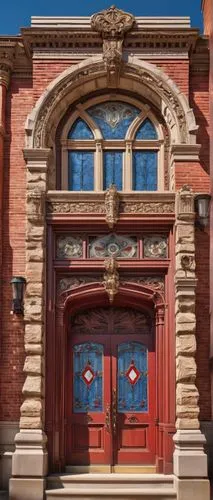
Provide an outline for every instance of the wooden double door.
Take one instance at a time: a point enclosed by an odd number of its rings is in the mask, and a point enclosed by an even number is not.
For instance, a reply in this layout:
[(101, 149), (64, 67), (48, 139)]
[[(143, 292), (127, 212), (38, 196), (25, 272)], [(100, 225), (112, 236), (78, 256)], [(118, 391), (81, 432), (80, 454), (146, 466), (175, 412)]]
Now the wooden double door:
[(72, 324), (69, 337), (68, 360), (67, 409), (67, 446), (66, 457), (67, 463), (75, 465), (102, 464), (114, 465), (119, 464), (155, 464), (155, 418), (156, 394), (154, 333), (152, 329), (150, 318), (140, 312), (131, 309), (113, 308), (94, 310), (77, 316)]

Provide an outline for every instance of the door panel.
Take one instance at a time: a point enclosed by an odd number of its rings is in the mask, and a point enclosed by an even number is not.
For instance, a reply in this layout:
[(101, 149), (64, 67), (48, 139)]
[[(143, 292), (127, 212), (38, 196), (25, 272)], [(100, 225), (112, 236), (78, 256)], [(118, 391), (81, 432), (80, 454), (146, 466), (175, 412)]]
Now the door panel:
[(107, 464), (111, 463), (111, 436), (108, 428), (106, 424), (106, 410), (110, 405), (110, 383), (104, 383), (104, 379), (110, 380), (110, 372), (109, 336), (101, 336), (77, 335), (71, 338), (69, 353), (70, 366), (69, 373), (69, 389), (71, 397), (68, 398), (67, 443), (67, 463), (83, 465), (92, 464)]
[(155, 463), (155, 426), (154, 422), (155, 412), (155, 354), (153, 349), (151, 336), (130, 335), (127, 341), (127, 336), (117, 335), (112, 339), (112, 379), (114, 394), (116, 391), (116, 427), (114, 427), (114, 463), (121, 464), (151, 464)]

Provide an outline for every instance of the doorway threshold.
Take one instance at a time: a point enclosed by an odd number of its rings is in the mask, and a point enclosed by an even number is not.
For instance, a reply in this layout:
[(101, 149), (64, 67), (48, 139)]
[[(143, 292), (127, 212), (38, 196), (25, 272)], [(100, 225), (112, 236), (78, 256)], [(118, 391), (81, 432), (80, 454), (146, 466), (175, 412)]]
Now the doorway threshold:
[(156, 465), (143, 465), (145, 466), (139, 465), (109, 465), (98, 465), (77, 465), (65, 466), (66, 473), (77, 474), (83, 474), (87, 473), (96, 474), (100, 473), (101, 474), (109, 474), (113, 473), (120, 474), (156, 474)]

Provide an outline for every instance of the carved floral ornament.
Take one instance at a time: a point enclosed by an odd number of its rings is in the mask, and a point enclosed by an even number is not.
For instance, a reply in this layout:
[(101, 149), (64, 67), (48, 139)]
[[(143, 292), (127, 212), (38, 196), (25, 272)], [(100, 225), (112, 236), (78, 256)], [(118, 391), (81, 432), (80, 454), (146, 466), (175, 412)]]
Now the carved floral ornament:
[(111, 185), (107, 190), (105, 196), (105, 205), (106, 215), (105, 219), (107, 224), (108, 224), (109, 228), (113, 228), (117, 221), (119, 216), (119, 193), (118, 193), (115, 185)]
[(104, 265), (106, 272), (104, 273), (104, 277), (103, 284), (108, 295), (110, 304), (113, 303), (115, 295), (118, 293), (119, 287), (119, 275), (117, 270), (119, 266), (118, 262), (113, 258), (109, 258), (105, 260)]

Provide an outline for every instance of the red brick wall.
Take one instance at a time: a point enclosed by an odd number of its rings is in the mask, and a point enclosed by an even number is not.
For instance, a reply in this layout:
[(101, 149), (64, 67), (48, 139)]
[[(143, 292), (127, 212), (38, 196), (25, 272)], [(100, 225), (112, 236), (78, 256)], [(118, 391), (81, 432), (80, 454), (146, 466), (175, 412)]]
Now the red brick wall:
[(24, 352), (23, 337), (23, 322), (10, 315), (11, 305), (11, 286), (9, 283), (13, 275), (25, 275), (25, 193), (26, 185), (25, 174), (26, 168), (22, 152), (24, 146), (25, 124), (26, 118), (32, 107), (32, 88), (30, 79), (24, 80), (12, 80), (11, 86), (7, 98), (6, 133), (7, 133), (5, 149), (4, 170), (4, 197), (3, 202), (4, 210), (3, 225), (4, 229), (3, 234), (3, 300), (2, 304), (3, 312), (1, 338), (0, 383), (0, 400), (1, 420), (8, 420), (13, 421), (18, 420), (20, 415), (21, 391), (24, 378), (23, 369)]

